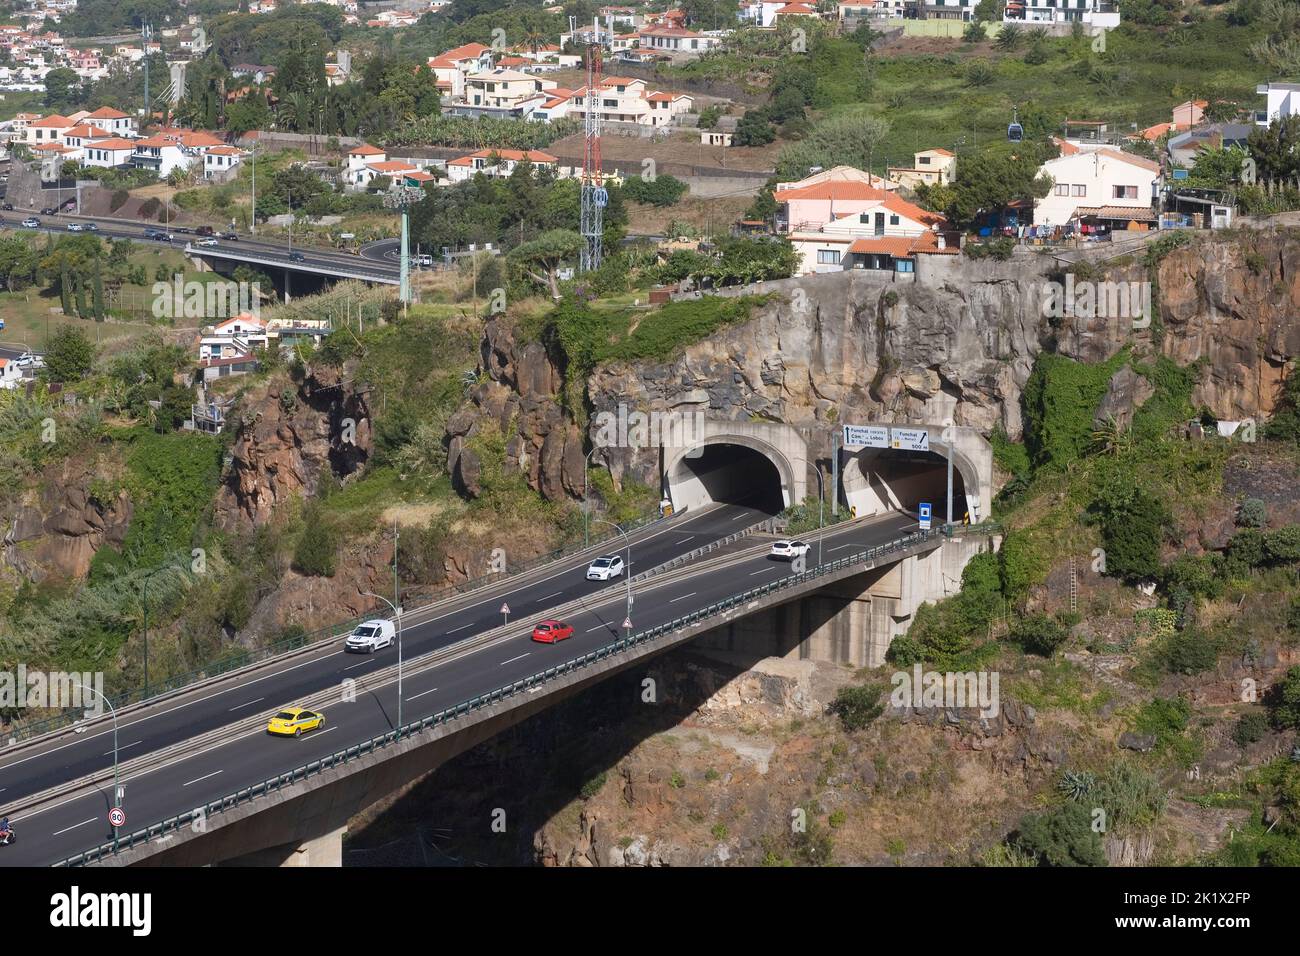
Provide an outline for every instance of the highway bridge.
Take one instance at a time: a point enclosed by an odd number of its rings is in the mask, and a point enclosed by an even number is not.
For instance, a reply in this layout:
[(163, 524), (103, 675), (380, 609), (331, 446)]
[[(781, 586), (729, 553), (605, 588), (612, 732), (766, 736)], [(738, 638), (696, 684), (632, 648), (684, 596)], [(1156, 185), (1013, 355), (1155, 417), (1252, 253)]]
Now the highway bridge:
[[(977, 431), (949, 426), (857, 423), (863, 441), (842, 448), (839, 429), (766, 422), (706, 420), (690, 440), (656, 449), (662, 485), (678, 512), (630, 533), (471, 592), (402, 614), (400, 691), (397, 647), (359, 658), (342, 653), (342, 635), (124, 708), (113, 719), (106, 715), (0, 749), (0, 812), (12, 817), (21, 839), (0, 852), (0, 866), (106, 862), (123, 864), (340, 863), (342, 833), (349, 819), (463, 751), (615, 672), (636, 666), (687, 640), (765, 654), (815, 657), (857, 666), (880, 666), (892, 639), (905, 631), (920, 605), (955, 591), (968, 558), (998, 544), (992, 529), (922, 529), (916, 504), (930, 500), (939, 523), (950, 461), (957, 515), (987, 516), (992, 490), (992, 451)], [(803, 500), (815, 481), (858, 517), (804, 537), (813, 545), (801, 564), (773, 560), (766, 531), (780, 509)], [(294, 740), (265, 734), (268, 715), (293, 704), (324, 711), (326, 728)], [(626, 551), (635, 587), (586, 581), (583, 570), (600, 550)], [(531, 641), (533, 624), (557, 616), (575, 627), (573, 638), (552, 646)], [(126, 821), (114, 832), (107, 821), (114, 797), (114, 739)], [(826, 460), (833, 459), (838, 482), (824, 480)]]
[[(376, 284), (399, 285), (401, 269), (396, 261), (368, 258), (348, 253), (242, 235), (236, 240), (218, 238), (215, 245), (198, 245), (200, 238), (187, 231), (178, 232), (176, 227), (152, 222), (147, 223), (62, 213), (54, 216), (35, 215), (40, 224), (35, 231), (67, 234), (69, 224), (94, 225), (96, 234), (106, 238), (128, 239), (151, 247), (176, 249), (215, 268), (231, 271), (242, 263), (284, 281), (293, 276), (317, 280), (340, 280), (353, 279)], [(34, 214), (22, 211), (0, 212), (0, 227), (22, 231), (22, 220)], [(146, 238), (146, 230), (167, 233), (172, 236), (170, 241)]]

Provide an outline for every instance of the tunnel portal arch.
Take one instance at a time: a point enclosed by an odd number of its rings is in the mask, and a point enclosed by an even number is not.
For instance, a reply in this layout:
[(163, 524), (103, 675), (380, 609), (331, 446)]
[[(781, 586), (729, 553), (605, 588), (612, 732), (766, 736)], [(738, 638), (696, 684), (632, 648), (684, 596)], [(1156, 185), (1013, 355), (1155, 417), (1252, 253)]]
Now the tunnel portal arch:
[(807, 443), (797, 430), (787, 425), (760, 423), (723, 423), (706, 428), (706, 433), (690, 445), (665, 449), (663, 469), (664, 493), (678, 510), (722, 502), (748, 504), (773, 514), (805, 498), (807, 485)]

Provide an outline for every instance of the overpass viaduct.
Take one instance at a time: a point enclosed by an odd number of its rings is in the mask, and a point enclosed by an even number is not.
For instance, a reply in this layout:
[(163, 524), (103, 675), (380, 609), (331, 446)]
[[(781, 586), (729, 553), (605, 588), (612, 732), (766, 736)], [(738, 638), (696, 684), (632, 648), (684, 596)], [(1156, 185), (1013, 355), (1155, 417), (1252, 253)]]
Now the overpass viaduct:
[[(359, 812), (412, 783), (460, 753), (613, 674), (645, 665), (651, 658), (693, 640), (716, 647), (774, 655), (881, 663), (889, 634), (932, 592), (935, 576), (951, 576), (973, 554), (995, 546), (988, 533), (955, 538), (938, 531), (917, 532), (895, 517), (857, 524), (878, 527), (889, 540), (857, 550), (860, 536), (845, 529), (822, 543), (840, 554), (802, 572), (779, 566), (772, 580), (726, 595), (737, 569), (746, 572), (767, 558), (753, 548), (720, 557), (649, 587), (654, 625), (621, 638), (602, 628), (597, 644), (575, 656), (566, 654), (544, 669), (536, 663), (516, 678), (394, 729), (319, 756), (285, 772), (229, 790), (122, 837), (117, 846), (106, 842), (63, 862), (158, 866), (233, 865), (340, 865), (346, 823)], [(688, 586), (703, 594), (706, 580), (723, 582), (703, 595), (707, 603), (674, 617), (674, 595)], [(616, 625), (625, 608), (617, 588), (604, 600), (592, 605), (590, 612)], [(376, 708), (365, 700), (392, 702), (392, 675), (360, 694), (358, 713)], [(422, 675), (443, 684), (450, 675), (435, 667)], [(205, 768), (194, 767), (172, 777), (178, 781)], [(503, 794), (507, 826), (513, 808)]]
[[(967, 560), (999, 543), (991, 530), (959, 527), (921, 530), (910, 513), (918, 501), (933, 499), (937, 518), (950, 454), (956, 490), (978, 515), (986, 515), (991, 489), (991, 448), (974, 432), (931, 426), (889, 426), (847, 446), (864, 433), (754, 422), (705, 422), (696, 436), (659, 449), (664, 489), (682, 512), (629, 538), (633, 567), (642, 573), (633, 599), (620, 583), (590, 586), (580, 573), (592, 554), (573, 556), (529, 572), (527, 585), (509, 584), (455, 607), (432, 606), (407, 625), (406, 644), (416, 649), (401, 684), (384, 653), (355, 665), (327, 641), (313, 658), (195, 686), (189, 703), (145, 702), (128, 720), (132, 738), (145, 736), (125, 774), (131, 823), (109, 844), (106, 815), (113, 802), (106, 718), (80, 729), (83, 739), (38, 740), (12, 756), (0, 750), (0, 784), (17, 802), (4, 807), (25, 838), (0, 856), (0, 865), (64, 862), (166, 865), (237, 863), (338, 864), (346, 821), (457, 754), (596, 682), (691, 640), (721, 648), (879, 667), (894, 636), (905, 632), (920, 605), (956, 591)], [(769, 559), (769, 539), (735, 534), (760, 527), (820, 482), (857, 514), (857, 519), (803, 535), (813, 544), (804, 566)], [(266, 738), (264, 710), (292, 702), (328, 713), (326, 730), (287, 742)], [(574, 638), (556, 646), (529, 641), (533, 621), (559, 616), (575, 627)], [(520, 616), (499, 626), (503, 593)], [(90, 776), (68, 782), (74, 761), (82, 760)], [(207, 723), (193, 721), (194, 707), (207, 708)]]

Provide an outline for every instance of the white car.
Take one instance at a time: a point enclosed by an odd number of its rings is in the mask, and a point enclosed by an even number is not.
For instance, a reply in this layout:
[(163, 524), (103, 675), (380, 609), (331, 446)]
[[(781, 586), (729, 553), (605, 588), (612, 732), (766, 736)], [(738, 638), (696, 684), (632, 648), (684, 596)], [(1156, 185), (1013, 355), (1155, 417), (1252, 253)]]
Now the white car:
[(623, 575), (625, 568), (623, 559), (619, 554), (601, 556), (591, 562), (586, 573), (586, 580), (606, 581)]
[(66, 228), (68, 232), (80, 232), (84, 231), (84, 226), (80, 223), (72, 222), (74, 223), (68, 223)]
[(29, 352), (20, 356), (17, 360), (18, 367), (22, 369), (36, 369), (43, 368), (45, 364), (42, 356)]
[(359, 624), (345, 641), (345, 652), (371, 653), (393, 644), (395, 637), (395, 629), (392, 622), (384, 619), (373, 619)]
[(196, 246), (209, 247), (218, 246), (219, 240), (213, 237), (198, 238), (194, 243)]
[(773, 543), (769, 557), (786, 560), (793, 560), (797, 557), (805, 556), (809, 549), (809, 545), (805, 542), (798, 540), (780, 540)]

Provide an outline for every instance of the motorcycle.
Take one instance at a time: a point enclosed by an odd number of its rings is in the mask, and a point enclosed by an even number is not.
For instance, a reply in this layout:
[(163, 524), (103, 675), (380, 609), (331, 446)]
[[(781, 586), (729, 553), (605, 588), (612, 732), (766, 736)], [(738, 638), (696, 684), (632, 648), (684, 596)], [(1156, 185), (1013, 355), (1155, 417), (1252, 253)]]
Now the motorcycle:
[(15, 842), (16, 836), (13, 828), (11, 826), (6, 830), (0, 832), (0, 846), (6, 846)]

